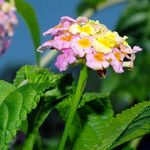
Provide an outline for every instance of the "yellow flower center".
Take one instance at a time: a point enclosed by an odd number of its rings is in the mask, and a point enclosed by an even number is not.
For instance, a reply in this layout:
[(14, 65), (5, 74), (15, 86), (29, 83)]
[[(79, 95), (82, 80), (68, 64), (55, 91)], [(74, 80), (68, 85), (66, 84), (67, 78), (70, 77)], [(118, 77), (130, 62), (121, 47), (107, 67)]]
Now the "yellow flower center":
[(99, 53), (94, 54), (94, 59), (100, 62), (104, 61), (104, 54), (99, 52)]
[(113, 33), (109, 32), (107, 33), (106, 34), (104, 37), (100, 37), (98, 38), (98, 42), (99, 42), (105, 46), (105, 47), (110, 48), (114, 47), (116, 45), (116, 41), (115, 36)]
[(88, 34), (91, 35), (94, 33), (94, 30), (92, 26), (88, 24), (85, 24), (87, 25), (83, 25), (80, 29), (80, 32), (83, 32)]
[(70, 40), (71, 42), (72, 36), (73, 35), (67, 35), (69, 36), (65, 36), (61, 38), (61, 40), (69, 42)]
[(123, 45), (128, 46), (128, 42), (126, 40), (125, 42), (124, 40)]
[(115, 52), (114, 54), (117, 60), (120, 61), (121, 61), (121, 56), (120, 52)]
[(78, 43), (81, 47), (86, 48), (90, 47), (91, 43), (89, 39), (85, 38), (78, 40)]

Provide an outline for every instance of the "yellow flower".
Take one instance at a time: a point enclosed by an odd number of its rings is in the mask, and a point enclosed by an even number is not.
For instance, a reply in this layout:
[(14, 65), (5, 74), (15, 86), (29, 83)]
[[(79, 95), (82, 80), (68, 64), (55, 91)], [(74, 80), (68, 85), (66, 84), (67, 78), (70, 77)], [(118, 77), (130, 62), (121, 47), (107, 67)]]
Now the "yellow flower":
[(81, 35), (85, 35), (86, 36), (95, 34), (94, 28), (89, 24), (87, 23), (88, 24), (82, 25), (74, 24), (70, 26), (69, 30), (71, 33), (75, 35), (75, 34), (80, 33)]
[(88, 23), (94, 28), (95, 32), (95, 33), (99, 33), (100, 34), (104, 32), (108, 31), (107, 27), (99, 22), (97, 19), (97, 21), (89, 20), (89, 22)]
[(108, 31), (107, 27), (99, 23), (99, 21), (95, 21), (89, 20), (87, 23), (83, 24), (72, 24), (69, 29), (69, 30), (73, 35), (74, 33), (74, 35), (79, 33), (81, 35), (86, 36), (95, 35), (96, 33), (100, 33), (99, 34), (104, 32), (108, 32)]
[(95, 51), (100, 52), (106, 54), (113, 51), (112, 50), (112, 49), (99, 42), (96, 38), (94, 41), (93, 39), (93, 46), (95, 50)]
[(85, 38), (78, 40), (78, 43), (81, 47), (86, 48), (90, 47), (91, 43), (89, 39)]
[(128, 43), (126, 41), (128, 37), (126, 36), (122, 37), (121, 38), (117, 32), (113, 32), (115, 36), (116, 40), (117, 43), (119, 43), (117, 44), (122, 43), (126, 46), (128, 46)]
[(128, 42), (126, 40), (125, 42), (124, 40), (123, 45), (128, 46), (129, 46)]
[(80, 30), (80, 34), (85, 35), (94, 35), (95, 33), (94, 29), (91, 25), (87, 23), (88, 24), (86, 24), (82, 26), (81, 26)]
[(106, 54), (107, 53), (111, 52), (112, 51), (111, 47), (112, 48), (117, 44), (116, 40), (115, 35), (114, 33), (109, 31), (110, 32), (107, 32), (104, 34), (96, 38), (93, 45), (96, 51), (98, 52), (102, 52)]

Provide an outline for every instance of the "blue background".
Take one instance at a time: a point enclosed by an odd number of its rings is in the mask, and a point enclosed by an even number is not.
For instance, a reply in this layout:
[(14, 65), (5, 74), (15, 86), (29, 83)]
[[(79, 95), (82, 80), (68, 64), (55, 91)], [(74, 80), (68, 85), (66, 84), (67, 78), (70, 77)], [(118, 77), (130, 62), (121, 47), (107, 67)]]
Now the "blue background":
[[(5, 73), (6, 76), (9, 75), (9, 68), (12, 68), (17, 65), (34, 64), (35, 60), (34, 59), (34, 55), (33, 51), (34, 49), (31, 37), (27, 27), (23, 20), (19, 15), (18, 17), (19, 23), (15, 29), (15, 33), (11, 44), (9, 48), (4, 55), (0, 57), (0, 78), (2, 79), (4, 75), (3, 70), (7, 70), (8, 74)], [(69, 16), (74, 18), (78, 17), (76, 15), (76, 8), (80, 1), (81, 0), (53, 0), (55, 1), (49, 0), (27, 0), (33, 7), (35, 9), (39, 23), (41, 31), (42, 42), (46, 41), (46, 38), (42, 37), (42, 33), (51, 27), (57, 24), (58, 24), (59, 20), (61, 16)], [(126, 7), (126, 3), (121, 3), (123, 4), (116, 5), (103, 10), (99, 12), (98, 12), (92, 16), (92, 19), (98, 19), (101, 23), (105, 24), (108, 28), (113, 30), (122, 12), (125, 8)]]

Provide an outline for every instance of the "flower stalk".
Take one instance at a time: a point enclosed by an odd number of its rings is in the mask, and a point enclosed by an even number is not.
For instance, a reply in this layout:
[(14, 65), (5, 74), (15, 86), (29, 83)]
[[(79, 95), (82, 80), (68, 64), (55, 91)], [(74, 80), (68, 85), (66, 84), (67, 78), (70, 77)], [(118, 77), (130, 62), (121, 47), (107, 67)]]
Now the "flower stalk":
[(88, 74), (87, 76), (87, 67), (84, 65), (80, 72), (78, 83), (74, 98), (69, 114), (66, 124), (62, 138), (60, 143), (59, 148), (58, 150), (64, 150), (65, 145), (68, 135), (69, 130), (75, 115), (77, 108), (78, 105), (82, 95), (86, 82)]

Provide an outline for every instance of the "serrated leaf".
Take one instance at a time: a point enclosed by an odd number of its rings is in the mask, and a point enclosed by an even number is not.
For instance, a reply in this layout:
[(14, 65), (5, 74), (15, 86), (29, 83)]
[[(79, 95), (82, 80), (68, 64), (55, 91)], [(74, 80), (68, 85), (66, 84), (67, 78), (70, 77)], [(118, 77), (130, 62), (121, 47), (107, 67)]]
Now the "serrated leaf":
[(8, 83), (4, 81), (0, 80), (0, 94), (1, 92), (0, 97), (0, 106), (3, 101), (3, 99), (5, 99), (9, 94), (11, 92), (15, 90), (15, 87), (9, 83)]
[(37, 104), (40, 99), (40, 97), (43, 93), (49, 86), (49, 84), (34, 84), (36, 83), (28, 84), (24, 85), (18, 88), (16, 88), (12, 85), (6, 82), (2, 81), (0, 81), (0, 102), (1, 100), (0, 107), (0, 148), (2, 149), (6, 149), (9, 143), (12, 139), (15, 136), (16, 132), (20, 126), (22, 121), (26, 119), (27, 115), (31, 110), (35, 108)]
[(75, 144), (74, 149), (75, 150), (84, 150), (82, 149), (87, 150), (97, 150), (96, 147), (97, 143), (103, 135), (104, 133), (103, 134), (104, 127), (105, 127), (107, 123), (111, 118), (100, 117), (96, 115), (90, 115), (88, 118), (88, 120), (81, 133)]
[(42, 68), (37, 66), (33, 66), (28, 65), (24, 66), (20, 69), (19, 70), (17, 73), (13, 83), (15, 86), (19, 86), (23, 84), (30, 83), (50, 83), (52, 87), (53, 86), (57, 86), (56, 85), (60, 80), (63, 76), (62, 74), (56, 74), (51, 72), (47, 69)]
[(83, 150), (81, 149), (88, 150), (104, 150), (113, 148), (116, 146), (133, 139), (143, 135), (149, 132), (150, 128), (149, 129), (150, 117), (150, 104), (149, 100), (144, 102), (140, 103), (118, 115), (114, 118), (103, 118), (103, 116), (89, 116), (88, 122), (86, 124), (83, 131), (80, 136), (75, 145), (74, 150)]
[[(150, 105), (146, 107), (142, 113), (137, 116), (123, 132), (122, 134), (121, 132), (121, 134), (113, 144), (111, 147), (115, 147), (121, 144), (136, 138), (141, 136), (147, 133), (150, 133)], [(128, 114), (125, 115), (128, 116)], [(129, 113), (131, 113), (130, 111)]]
[[(63, 97), (67, 97), (67, 95), (69, 95), (72, 90), (72, 76), (68, 75), (57, 74), (49, 71), (50, 70), (46, 69), (36, 66), (24, 66), (17, 72), (16, 77), (13, 84), (17, 87), (18, 87), (19, 92), (23, 94), (26, 98), (29, 97), (35, 100), (32, 102), (26, 102), (26, 103), (23, 108), (21, 114), (24, 119), (26, 117), (26, 113), (23, 112), (26, 111), (31, 112), (28, 116), (28, 128), (27, 132), (26, 141), (24, 145), (24, 149), (32, 149), (33, 147), (35, 138), (37, 134), (39, 128), (42, 124), (48, 115), (57, 103), (61, 101)], [(28, 93), (28, 91), (32, 91), (32, 93)], [(41, 96), (41, 100), (39, 102), (39, 100)], [(43, 92), (40, 91), (43, 89)], [(32, 109), (31, 108), (30, 106), (32, 106)], [(33, 109), (34, 106), (35, 109)]]
[(16, 128), (19, 126), (20, 122), (19, 115), (21, 110), (22, 104), (22, 95), (18, 92), (14, 91), (16, 92), (13, 92), (4, 99), (2, 104), (0, 106), (0, 124), (0, 149), (7, 149), (8, 144), (11, 140), (12, 138), (16, 133)]
[[(34, 130), (34, 126), (30, 125), (36, 123), (36, 131), (40, 126), (46, 118), (49, 113), (52, 109), (59, 101), (58, 102), (54, 102), (54, 100), (59, 99), (67, 95), (67, 93), (71, 90), (73, 89), (71, 87), (72, 83), (72, 79), (71, 77), (67, 75), (65, 76), (61, 74), (55, 74), (51, 72), (47, 69), (45, 69), (35, 66), (23, 66), (17, 73), (16, 77), (14, 81), (14, 85), (12, 85), (6, 82), (2, 81), (0, 81), (0, 149), (7, 149), (8, 145), (9, 144), (24, 120), (26, 120), (27, 116), (27, 114), (31, 112), (34, 108), (37, 112), (39, 111), (39, 113), (34, 115), (34, 116), (33, 120), (30, 120), (29, 125), (29, 127), (28, 125), (30, 131)], [(39, 103), (38, 105), (40, 99), (41, 99), (42, 105), (42, 109), (38, 110), (35, 109), (37, 106), (41, 107)], [(29, 137), (27, 141), (31, 144), (32, 143), (31, 147), (33, 146), (34, 142), (34, 140), (32, 140), (31, 141)], [(42, 98), (46, 97), (46, 101)], [(27, 117), (32, 116), (32, 114)]]
[(36, 60), (38, 63), (40, 55), (36, 50), (39, 46), (40, 44), (40, 31), (36, 15), (33, 8), (32, 7), (32, 6), (25, 1), (23, 0), (15, 0), (15, 4), (17, 9), (17, 13), (18, 11), (21, 16), (22, 16), (26, 23), (30, 31), (32, 38), (34, 46), (35, 51), (34, 49), (34, 51), (36, 55)]

